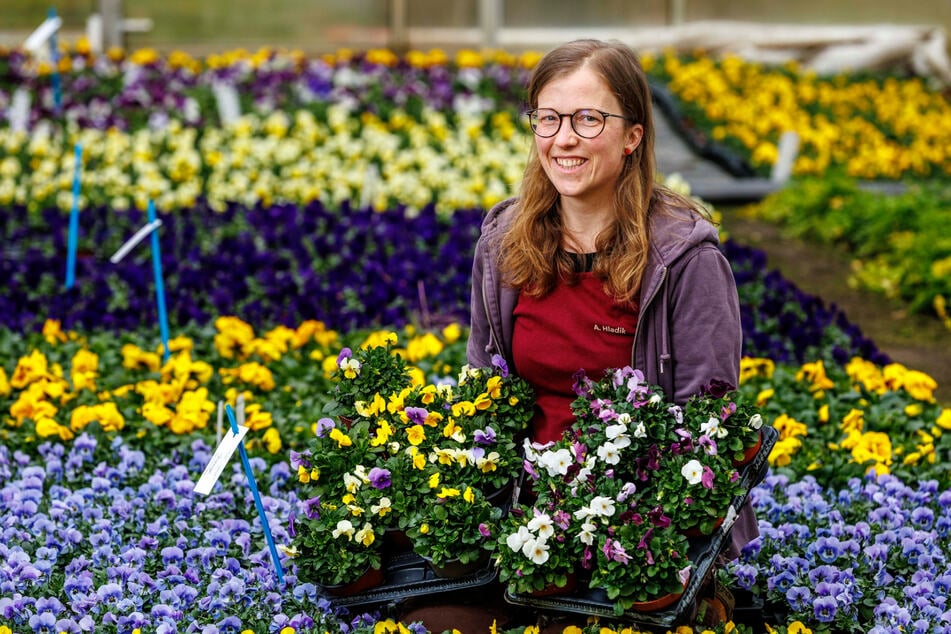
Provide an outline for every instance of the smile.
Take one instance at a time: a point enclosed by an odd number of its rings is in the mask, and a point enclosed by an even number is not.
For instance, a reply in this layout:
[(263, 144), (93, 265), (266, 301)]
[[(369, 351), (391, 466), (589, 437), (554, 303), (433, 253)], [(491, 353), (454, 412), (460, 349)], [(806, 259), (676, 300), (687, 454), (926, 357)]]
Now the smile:
[(555, 161), (558, 166), (565, 168), (571, 168), (579, 166), (583, 164), (587, 160), (578, 158), (572, 159), (560, 159), (556, 158)]

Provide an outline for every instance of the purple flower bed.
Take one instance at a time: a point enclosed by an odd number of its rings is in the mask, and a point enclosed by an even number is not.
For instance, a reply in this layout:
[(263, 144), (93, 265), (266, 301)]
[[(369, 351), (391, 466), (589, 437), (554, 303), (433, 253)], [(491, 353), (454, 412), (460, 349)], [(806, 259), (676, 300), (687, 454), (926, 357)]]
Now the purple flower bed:
[[(476, 209), (458, 210), (448, 219), (437, 216), (432, 205), (415, 217), (398, 208), (381, 213), (349, 207), (334, 211), (317, 202), (304, 206), (290, 204), (249, 208), (233, 206), (221, 214), (200, 206), (189, 211), (162, 215), (161, 249), (170, 326), (206, 325), (219, 315), (236, 315), (257, 326), (296, 325), (307, 319), (318, 319), (335, 329), (467, 322), (471, 259), (484, 211)], [(81, 212), (75, 287), (67, 292), (64, 286), (68, 216), (54, 209), (35, 217), (19, 207), (0, 215), (0, 239), (5, 244), (0, 260), (0, 325), (19, 332), (37, 331), (47, 318), (60, 319), (65, 327), (119, 332), (157, 327), (151, 255), (148, 240), (116, 266), (108, 259), (146, 220), (139, 211), (117, 214), (101, 207)], [(835, 306), (828, 307), (818, 298), (804, 294), (776, 272), (766, 271), (764, 253), (729, 241), (723, 247), (734, 268), (740, 293), (746, 354), (790, 363), (826, 358), (842, 363), (855, 354), (879, 364), (889, 361)]]
[[(289, 625), (298, 633), (338, 631), (338, 619), (351, 617), (335, 613), (313, 584), (298, 583), (291, 568), (281, 584), (271, 563), (255, 506), (239, 460), (207, 497), (194, 493), (193, 488), (213, 449), (200, 440), (193, 443), (189, 455), (177, 454), (159, 458), (126, 448), (119, 437), (110, 444), (83, 433), (67, 447), (46, 442), (34, 458), (0, 444), (0, 515), (4, 518), (0, 548), (0, 622), (18, 632), (131, 632), (135, 627), (157, 632), (276, 632)], [(296, 509), (295, 480), (286, 461), (267, 468), (261, 459), (253, 460), (269, 523), (277, 543), (287, 543), (286, 520)]]
[[(233, 207), (220, 214), (204, 207), (160, 216), (164, 224), (160, 231), (163, 273), (170, 324), (206, 324), (221, 314), (235, 314), (255, 325), (296, 325), (307, 319), (318, 319), (337, 329), (419, 322), (431, 313), (443, 320), (467, 320), (471, 255), (478, 233), (481, 210), (459, 210), (450, 222), (437, 217), (431, 205), (414, 218), (397, 208), (383, 213), (345, 207), (336, 212), (314, 202), (307, 206), (281, 205), (248, 209)], [(0, 235), (6, 246), (0, 259), (0, 312), (3, 326), (22, 332), (38, 329), (46, 318), (62, 319), (63, 327), (123, 331), (154, 327), (157, 322), (150, 248), (147, 240), (116, 266), (108, 259), (146, 220), (141, 212), (116, 215), (103, 207), (82, 212), (75, 287), (67, 292), (64, 286), (68, 216), (50, 209), (39, 218), (29, 218), (23, 208), (0, 216)]]
[(934, 480), (906, 483), (892, 475), (852, 480), (841, 490), (823, 489), (810, 475), (795, 483), (785, 477), (772, 475), (750, 493), (760, 522), (761, 536), (745, 548), (742, 557), (730, 566), (739, 587), (762, 596), (774, 621), (800, 620), (836, 632), (866, 632), (880, 634), (904, 632), (951, 632), (951, 550), (951, 491), (941, 491)]

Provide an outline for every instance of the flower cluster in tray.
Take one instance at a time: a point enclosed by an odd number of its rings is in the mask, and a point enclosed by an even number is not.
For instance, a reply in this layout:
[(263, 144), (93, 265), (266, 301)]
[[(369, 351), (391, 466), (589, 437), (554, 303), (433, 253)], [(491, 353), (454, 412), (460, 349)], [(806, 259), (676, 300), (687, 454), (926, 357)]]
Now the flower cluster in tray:
[(658, 387), (647, 384), (641, 371), (628, 367), (609, 370), (596, 382), (580, 371), (575, 378), (576, 399), (571, 406), (577, 420), (559, 441), (542, 445), (525, 442), (525, 490), (506, 518), (497, 553), (501, 578), (513, 593), (540, 593), (560, 586), (570, 588), (576, 577), (587, 581), (589, 588), (603, 590), (619, 612), (665, 595), (681, 593), (691, 574), (688, 536), (711, 536), (724, 521), (732, 521), (734, 497), (743, 492), (739, 470), (750, 450), (759, 444), (762, 419), (754, 407), (734, 402), (732, 387), (716, 381), (682, 406), (669, 401)]
[(337, 359), (335, 398), (327, 407), (328, 416), (319, 420), (309, 449), (291, 454), (292, 467), (297, 470), (305, 512), (295, 519), (293, 544), (301, 577), (326, 585), (345, 584), (368, 568), (381, 568), (381, 539), (387, 531), (402, 531), (411, 539), (415, 553), (437, 566), (455, 559), (462, 563), (485, 561), (495, 547), (503, 503), (492, 496), (510, 486), (522, 468), (518, 442), (530, 419), (534, 400), (529, 384), (509, 373), (501, 358), (489, 368), (463, 367), (457, 380), (429, 382), (394, 349), (395, 338), (357, 350), (343, 349)]

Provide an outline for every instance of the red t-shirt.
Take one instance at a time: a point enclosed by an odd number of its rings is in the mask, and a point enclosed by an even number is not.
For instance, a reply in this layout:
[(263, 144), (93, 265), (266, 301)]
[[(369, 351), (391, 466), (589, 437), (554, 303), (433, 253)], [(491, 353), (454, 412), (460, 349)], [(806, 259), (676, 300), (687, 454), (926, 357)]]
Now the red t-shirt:
[(572, 389), (575, 373), (582, 368), (593, 381), (600, 379), (605, 369), (630, 365), (638, 312), (637, 306), (630, 303), (617, 303), (603, 290), (603, 282), (592, 273), (579, 273), (579, 281), (577, 285), (559, 284), (551, 293), (539, 299), (522, 294), (514, 311), (513, 361), (519, 375), (534, 387), (536, 394), (536, 409), (533, 420), (532, 440), (543, 443), (558, 439), (574, 420), (570, 407), (576, 396)]

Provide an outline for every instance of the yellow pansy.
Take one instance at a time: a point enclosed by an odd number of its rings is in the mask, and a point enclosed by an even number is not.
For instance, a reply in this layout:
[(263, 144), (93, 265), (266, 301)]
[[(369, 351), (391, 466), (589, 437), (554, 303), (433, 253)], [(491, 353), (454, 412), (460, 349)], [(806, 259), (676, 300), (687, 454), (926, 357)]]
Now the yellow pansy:
[(141, 349), (133, 344), (124, 344), (121, 349), (123, 360), (122, 364), (124, 368), (131, 370), (135, 370), (143, 367), (151, 372), (158, 372), (161, 366), (161, 359), (160, 355), (154, 352), (148, 352)]
[(353, 442), (351, 439), (338, 428), (336, 427), (330, 430), (329, 437), (333, 440), (337, 442), (339, 448), (347, 447), (352, 446)]
[(849, 433), (853, 431), (861, 432), (864, 428), (864, 411), (859, 409), (852, 408), (844, 418), (841, 423), (841, 428), (845, 433)]
[(50, 345), (55, 345), (58, 343), (66, 343), (68, 339), (67, 335), (61, 330), (61, 320), (46, 319), (41, 331), (44, 338)]
[(476, 412), (475, 404), (470, 401), (460, 401), (452, 405), (452, 415), (457, 418), (465, 416), (473, 416)]
[(757, 395), (755, 399), (755, 403), (757, 407), (764, 407), (768, 402), (775, 394), (775, 390), (772, 388), (768, 388), (760, 391)]
[(818, 360), (812, 363), (807, 363), (802, 365), (796, 375), (796, 380), (810, 383), (810, 391), (814, 393), (823, 391), (834, 387), (834, 383), (830, 380), (826, 374), (823, 360)]
[(369, 418), (377, 416), (386, 411), (387, 404), (383, 397), (378, 393), (375, 393), (371, 400), (369, 402), (363, 401), (358, 401), (354, 403), (355, 410), (362, 416)]
[(244, 425), (253, 431), (258, 431), (270, 427), (273, 423), (273, 418), (271, 413), (263, 410), (261, 403), (251, 403), (246, 406), (244, 411), (245, 415)]
[(166, 426), (174, 417), (174, 412), (162, 403), (147, 402), (143, 404), (141, 411), (144, 418), (156, 426)]
[(263, 435), (262, 442), (266, 450), (273, 455), (279, 453), (282, 447), (282, 440), (279, 430), (275, 427), (269, 427)]
[(26, 356), (20, 358), (9, 381), (12, 388), (21, 389), (32, 383), (48, 376), (49, 372), (48, 361), (46, 357), (38, 350), (34, 349)]
[(767, 358), (762, 358), (742, 357), (740, 363), (740, 375), (739, 382), (741, 385), (752, 379), (760, 377), (764, 378), (768, 380), (772, 378), (775, 369), (775, 365), (773, 361)]
[(502, 377), (498, 376), (492, 376), (487, 381), (487, 385), (486, 392), (490, 398), (497, 399), (501, 397), (502, 381)]
[(416, 446), (411, 446), (409, 449), (409, 454), (412, 459), (412, 464), (415, 469), (420, 470), (424, 470), (427, 464), (425, 455), (419, 451)]
[(74, 439), (74, 434), (68, 427), (61, 425), (51, 418), (42, 417), (35, 421), (35, 429), (37, 436), (44, 438), (55, 436), (64, 442)]
[(792, 457), (798, 452), (802, 445), (802, 441), (797, 437), (789, 437), (791, 438), (782, 439), (776, 442), (768, 457), (769, 464), (775, 467), (780, 467), (787, 466), (791, 463)]
[(943, 429), (947, 430), (951, 430), (951, 409), (947, 408), (943, 408), (936, 421), (937, 426)]
[(452, 497), (456, 497), (460, 496), (462, 492), (458, 489), (449, 487), (444, 487), (437, 493), (437, 497), (443, 499)]
[(417, 424), (407, 428), (407, 438), (411, 445), (416, 446), (420, 445), (425, 439), (425, 428), (421, 425)]

